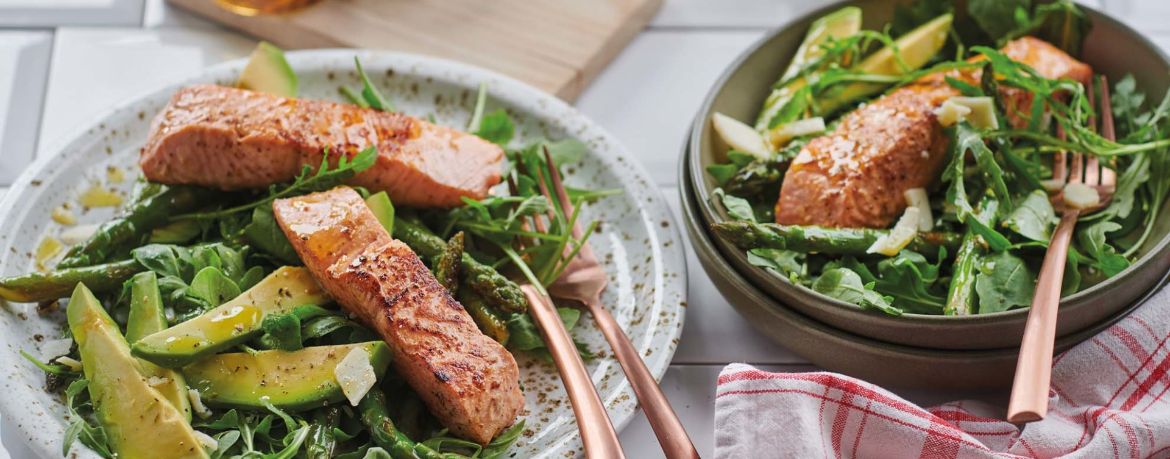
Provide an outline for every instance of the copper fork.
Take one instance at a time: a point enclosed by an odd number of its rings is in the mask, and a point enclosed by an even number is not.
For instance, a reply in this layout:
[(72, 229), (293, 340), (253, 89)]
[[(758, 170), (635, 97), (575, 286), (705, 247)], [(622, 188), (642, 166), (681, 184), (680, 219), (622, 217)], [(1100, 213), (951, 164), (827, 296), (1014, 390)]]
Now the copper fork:
[[(616, 358), (631, 384), (637, 398), (667, 458), (699, 458), (697, 451), (675, 412), (634, 346), (610, 313), (601, 302), (600, 296), (607, 286), (607, 276), (587, 242), (581, 241), (581, 245), (562, 273), (548, 288), (553, 297), (579, 301), (593, 318), (613, 350)], [(552, 193), (541, 175), (538, 185), (542, 194), (555, 197), (565, 215), (573, 215), (575, 210), (562, 181), (559, 170), (546, 148), (544, 154), (551, 183)], [(572, 229), (573, 238), (582, 238), (582, 229), (576, 222)], [(566, 254), (570, 253), (570, 248), (566, 247)]]
[[(1065, 205), (1061, 191), (1052, 197), (1053, 206), (1062, 216), (1052, 236), (1041, 269), (1023, 336), (1008, 411), (1008, 421), (1015, 423), (1025, 423), (1043, 419), (1047, 413), (1056, 323), (1065, 265), (1073, 231), (1079, 217), (1104, 208), (1110, 201), (1115, 190), (1116, 175), (1113, 169), (1101, 165), (1098, 157), (1073, 153), (1066, 166), (1066, 152), (1059, 152), (1054, 155), (1053, 178), (1058, 183), (1080, 183), (1095, 189), (1100, 197), (1097, 204), (1088, 208), (1077, 208)], [(1100, 75), (1101, 96), (1098, 111), (1101, 115), (1100, 134), (1111, 141), (1116, 139), (1107, 79)], [(1090, 104), (1096, 106), (1091, 86), (1088, 92)], [(1097, 130), (1097, 119), (1089, 118), (1091, 127)]]
[[(560, 318), (555, 306), (542, 286), (526, 282), (520, 287), (529, 303), (529, 311), (541, 333), (564, 385), (578, 425), (586, 457), (602, 459), (624, 459), (625, 455), (615, 430), (575, 344)], [(516, 193), (516, 183), (509, 178), (509, 184)], [(545, 191), (543, 196), (551, 202), (554, 198)], [(518, 244), (522, 251), (526, 241), (522, 238)], [(538, 225), (540, 220), (533, 219)]]

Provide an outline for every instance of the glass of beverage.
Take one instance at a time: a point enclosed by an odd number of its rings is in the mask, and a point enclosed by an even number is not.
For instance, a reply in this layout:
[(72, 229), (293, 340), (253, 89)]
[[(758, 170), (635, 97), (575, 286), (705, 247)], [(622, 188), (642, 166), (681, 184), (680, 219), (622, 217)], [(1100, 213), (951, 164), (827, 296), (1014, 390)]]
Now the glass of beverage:
[(252, 16), (264, 14), (275, 14), (289, 12), (307, 6), (319, 0), (214, 0), (218, 5), (234, 13), (245, 16)]

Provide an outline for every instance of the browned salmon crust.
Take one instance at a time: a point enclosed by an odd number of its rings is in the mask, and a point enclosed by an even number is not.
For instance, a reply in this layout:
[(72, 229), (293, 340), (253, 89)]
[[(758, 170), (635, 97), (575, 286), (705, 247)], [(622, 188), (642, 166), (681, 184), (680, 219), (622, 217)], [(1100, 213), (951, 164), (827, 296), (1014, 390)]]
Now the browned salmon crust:
[(198, 85), (180, 89), (153, 122), (147, 142), (141, 152), (140, 164), (147, 179), (160, 183), (198, 185), (229, 190), (266, 187), (270, 184), (291, 181), (305, 165), (318, 167), (326, 150), (335, 164), (337, 155), (351, 156), (373, 144), (380, 154), (374, 166), (350, 180), (350, 184), (387, 192), (396, 204), (418, 207), (452, 207), (462, 205), (462, 196), (481, 200), (499, 180), (504, 156), (502, 148), (478, 137), (407, 116), (326, 101), (284, 98), (262, 93), (214, 85)]
[(484, 444), (513, 423), (525, 404), (519, 385), (519, 371), (514, 358), (502, 345), (482, 334), (466, 311), (437, 281), (415, 253), (403, 243), (391, 238), (355, 191), (342, 187), (330, 191), (274, 201), (273, 208), (277, 221), (308, 269), (343, 308), (377, 331), (394, 352), (393, 363), (396, 369), (418, 393), (431, 412), (455, 435)]
[[(844, 116), (839, 126), (831, 133), (811, 140), (800, 152), (787, 170), (775, 209), (775, 221), (780, 224), (883, 228), (889, 226), (906, 208), (903, 192), (912, 188), (926, 187), (937, 178), (946, 154), (948, 140), (937, 122), (934, 110), (948, 98), (960, 93), (947, 84), (941, 74), (934, 74), (898, 89)], [(1031, 66), (1046, 78), (1069, 78), (1084, 82), (1091, 76), (1091, 69), (1050, 44), (1030, 37), (1010, 41), (1003, 50), (1008, 57)], [(1019, 107), (1026, 112), (1030, 107), (1033, 94), (1009, 89), (1005, 94), (1009, 107)], [(978, 71), (949, 75), (977, 83), (980, 75)], [(1009, 115), (1013, 124), (1018, 126), (1026, 123), (1014, 109)]]

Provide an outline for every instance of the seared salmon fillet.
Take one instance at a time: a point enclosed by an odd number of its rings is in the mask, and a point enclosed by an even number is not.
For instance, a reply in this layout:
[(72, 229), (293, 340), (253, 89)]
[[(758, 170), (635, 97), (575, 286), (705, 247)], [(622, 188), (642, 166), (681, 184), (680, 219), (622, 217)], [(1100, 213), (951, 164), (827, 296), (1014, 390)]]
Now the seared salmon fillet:
[(274, 183), (291, 181), (305, 165), (318, 168), (327, 150), (333, 164), (339, 155), (352, 156), (369, 146), (375, 146), (379, 154), (375, 165), (351, 179), (350, 184), (387, 192), (396, 204), (418, 207), (453, 207), (462, 205), (462, 196), (481, 200), (499, 180), (504, 154), (500, 147), (476, 136), (397, 113), (382, 112), (328, 101), (286, 98), (245, 90), (213, 85), (197, 85), (180, 89), (154, 121), (139, 160), (146, 179), (160, 183), (198, 185), (228, 190), (266, 187)]
[[(959, 91), (947, 84), (941, 74), (933, 74), (898, 89), (847, 114), (833, 132), (811, 140), (798, 154), (786, 172), (775, 209), (775, 220), (778, 224), (886, 228), (905, 210), (904, 191), (913, 188), (925, 187), (937, 178), (945, 159), (948, 140), (933, 112), (948, 98), (959, 95)], [(1067, 78), (1085, 82), (1091, 77), (1092, 69), (1047, 42), (1025, 36), (1008, 43), (1003, 50), (1008, 57), (1032, 67), (1047, 79)], [(1033, 95), (1025, 91), (1007, 89), (1008, 106), (1028, 112)], [(971, 82), (979, 81), (980, 71), (949, 74)], [(1010, 114), (1012, 124), (1021, 125), (1027, 122), (1014, 111)]]
[(519, 385), (519, 370), (513, 357), (504, 347), (481, 332), (466, 311), (439, 283), (415, 253), (402, 242), (392, 239), (357, 193), (350, 188), (340, 187), (329, 191), (274, 201), (273, 208), (278, 223), (311, 273), (342, 307), (378, 332), (393, 351), (393, 365), (415, 390), (434, 415), (454, 434), (484, 444), (513, 423), (525, 404)]

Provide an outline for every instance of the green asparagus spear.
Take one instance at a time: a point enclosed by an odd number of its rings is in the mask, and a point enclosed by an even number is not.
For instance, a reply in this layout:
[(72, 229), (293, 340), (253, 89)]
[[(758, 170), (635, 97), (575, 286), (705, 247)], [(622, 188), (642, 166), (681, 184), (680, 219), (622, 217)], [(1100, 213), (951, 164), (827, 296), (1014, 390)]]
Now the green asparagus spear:
[(434, 265), (434, 272), (436, 277), (443, 286), (454, 296), (458, 290), (459, 270), (459, 261), (461, 260), (464, 250), (464, 232), (459, 232), (452, 237), (447, 243), (443, 251), (436, 259)]
[[(865, 255), (866, 251), (878, 238), (887, 234), (889, 230), (861, 228), (833, 228), (814, 226), (790, 226), (767, 223), (757, 223), (738, 221), (712, 224), (712, 229), (720, 236), (742, 249), (768, 248), (841, 255)], [(909, 249), (924, 253), (937, 253), (940, 246), (952, 249), (959, 244), (959, 236), (953, 233), (930, 232), (919, 234), (910, 245)]]
[(98, 264), (106, 261), (120, 249), (125, 249), (127, 245), (141, 241), (149, 235), (151, 230), (166, 223), (170, 215), (184, 212), (205, 204), (219, 192), (203, 188), (179, 186), (167, 188), (132, 205), (126, 215), (103, 224), (88, 240), (71, 248), (62, 261), (58, 264), (58, 268), (73, 268)]
[[(951, 282), (948, 288), (947, 302), (944, 308), (944, 315), (968, 315), (976, 313), (976, 301), (975, 282), (979, 264), (983, 254), (983, 247), (979, 236), (969, 226), (964, 235), (955, 259)], [(988, 226), (994, 226), (998, 202), (994, 199), (986, 196), (981, 203), (979, 211), (974, 217)]]
[[(460, 266), (462, 270), (461, 284), (467, 286), (482, 296), (489, 305), (500, 310), (510, 312), (524, 312), (527, 308), (527, 302), (518, 285), (499, 273), (492, 267), (479, 262), (465, 251), (461, 257)], [(422, 257), (432, 258), (437, 256), (444, 250), (445, 242), (418, 221), (407, 218), (397, 218), (393, 236), (406, 244)]]
[(380, 388), (375, 387), (369, 390), (359, 403), (358, 407), (360, 411), (362, 422), (369, 428), (371, 437), (376, 445), (386, 450), (393, 459), (443, 459), (445, 456), (424, 445), (416, 443), (396, 428), (387, 411), (385, 395)]
[(120, 289), (125, 280), (145, 269), (135, 260), (126, 260), (101, 265), (67, 269), (46, 273), (37, 272), (8, 278), (0, 279), (0, 298), (17, 302), (37, 302), (54, 300), (69, 296), (78, 283), (85, 283), (93, 292), (105, 292)]
[(506, 344), (510, 337), (510, 333), (508, 329), (506, 320), (488, 307), (481, 296), (475, 292), (467, 288), (460, 288), (458, 291), (458, 300), (464, 307), (472, 317), (482, 332), (502, 344)]
[[(799, 149), (794, 152), (789, 152), (790, 147), (766, 159), (756, 159), (737, 171), (722, 187), (727, 193), (738, 196), (754, 196), (768, 191), (777, 189), (782, 181), (791, 159)], [(805, 142), (799, 142), (799, 145), (792, 146), (802, 146)]]

